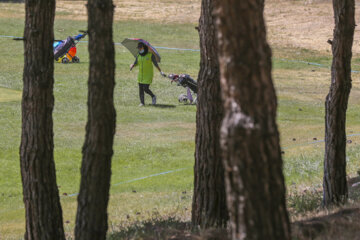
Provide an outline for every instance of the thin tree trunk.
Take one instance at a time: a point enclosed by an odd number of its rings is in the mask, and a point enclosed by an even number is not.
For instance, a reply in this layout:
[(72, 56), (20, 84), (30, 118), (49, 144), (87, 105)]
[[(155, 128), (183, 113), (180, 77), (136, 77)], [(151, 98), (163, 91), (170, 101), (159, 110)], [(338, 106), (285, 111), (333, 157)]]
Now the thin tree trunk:
[(221, 160), (220, 135), (220, 127), (223, 115), (223, 107), (221, 98), (219, 65), (217, 53), (217, 48), (216, 33), (213, 12), (215, 0), (202, 0), (201, 16), (199, 22), (199, 28), (201, 55), (200, 70), (198, 77), (198, 99), (196, 129), (196, 145), (194, 175), (194, 191), (192, 209), (192, 222), (195, 227), (199, 225), (203, 228), (216, 227), (225, 227), (228, 219), (226, 204), (226, 200), (224, 178), (224, 171)]
[(225, 172), (225, 177), (227, 196), (227, 204), (230, 216), (232, 239), (264, 239), (269, 240), (290, 239), (290, 225), (286, 208), (284, 179), (282, 171), (282, 162), (278, 131), (276, 121), (277, 101), (271, 75), (271, 50), (266, 41), (266, 32), (263, 14), (263, 1), (255, 0), (221, 0), (217, 9), (218, 19), (217, 18), (222, 93), (225, 109), (225, 115), (221, 130), (221, 142)]
[(89, 0), (87, 6), (88, 14), (89, 47), (90, 59), (90, 63), (88, 87), (88, 118), (85, 141), (82, 151), (83, 155), (81, 171), (81, 181), (80, 192), (78, 198), (78, 207), (76, 220), (75, 239), (82, 240), (96, 239), (97, 240), (106, 239), (106, 234), (108, 226), (107, 221), (107, 209), (109, 197), (111, 170), (111, 160), (113, 153), (113, 141), (115, 132), (116, 116), (114, 105), (113, 96), (115, 83), (114, 79), (115, 67), (115, 58), (112, 32), (113, 14), (114, 8), (112, 0)]
[(331, 85), (330, 90), (326, 98), (325, 109), (326, 107), (325, 126), (325, 148), (324, 169), (323, 190), (324, 188), (323, 203), (325, 207), (333, 204), (341, 204), (345, 203), (348, 197), (348, 193), (346, 175), (346, 114), (351, 85), (351, 68), (352, 48), (355, 24), (354, 14), (355, 10), (354, 0), (333, 0), (335, 24), (334, 35), (332, 43), (332, 48), (333, 58), (331, 72)]
[(52, 113), (54, 105), (53, 87), (54, 81), (53, 74), (54, 70), (53, 47), (52, 48), (54, 38), (53, 27), (55, 12), (55, 0), (43, 0), (33, 1), (27, 0), (25, 3), (26, 15), (24, 37), (25, 58), (24, 63), (22, 104), (22, 130), (20, 152), (20, 162), (26, 218), (26, 232), (24, 238), (28, 240), (46, 239), (51, 240), (65, 239), (63, 227), (62, 213), (56, 181), (55, 165), (53, 154), (54, 145), (53, 140), (53, 124)]

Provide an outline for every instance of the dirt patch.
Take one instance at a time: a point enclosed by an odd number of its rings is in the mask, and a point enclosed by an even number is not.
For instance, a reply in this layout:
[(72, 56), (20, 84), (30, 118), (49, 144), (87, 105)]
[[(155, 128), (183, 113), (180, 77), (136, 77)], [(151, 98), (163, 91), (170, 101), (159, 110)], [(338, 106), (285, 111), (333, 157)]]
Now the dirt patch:
[(167, 23), (193, 23), (198, 21), (200, 14), (200, 0), (188, 0), (176, 1), (172, 0), (134, 1), (125, 0), (121, 1), (115, 1), (116, 6), (115, 15), (117, 20), (149, 20), (162, 22)]
[[(323, 0), (270, 0), (265, 2), (265, 15), (268, 32), (268, 39), (273, 46), (280, 47), (299, 48), (310, 49), (324, 52), (331, 53), (330, 45), (326, 41), (332, 38), (332, 35), (334, 26), (332, 2)], [(184, 0), (180, 1), (170, 0), (114, 0), (115, 10), (114, 17), (115, 21), (146, 21), (164, 23), (197, 23), (200, 16), (201, 0)], [(57, 2), (56, 19), (87, 20), (86, 5), (86, 1), (71, 1), (59, 0)], [(0, 17), (24, 17), (24, 9), (17, 4), (0, 3)], [(354, 53), (360, 53), (360, 42), (359, 29), (355, 28), (355, 32), (353, 48)], [(356, 20), (360, 14), (360, 2), (356, 2)]]
[[(271, 44), (278, 47), (303, 48), (331, 53), (331, 47), (327, 42), (332, 36), (334, 25), (332, 3), (331, 1), (317, 0), (304, 0), (300, 1), (288, 0), (270, 0), (265, 2), (265, 15), (268, 32), (268, 38)], [(114, 19), (121, 20), (147, 21), (165, 23), (197, 23), (200, 16), (201, 0), (185, 0), (181, 1), (169, 0), (152, 0), (154, 1), (140, 0), (133, 1), (127, 0), (115, 0), (114, 3), (116, 5)], [(86, 20), (86, 14), (85, 1), (57, 1), (57, 18), (68, 18), (67, 14), (75, 13), (75, 18)], [(355, 29), (355, 34), (353, 47), (354, 53), (360, 53), (360, 42), (359, 29)], [(356, 2), (356, 17), (360, 15), (360, 3)]]
[[(330, 46), (327, 42), (332, 36), (334, 25), (332, 4), (331, 1), (317, 0), (288, 1), (282, 0), (271, 0), (266, 2), (265, 9), (265, 15), (268, 32), (268, 38), (271, 44), (282, 47), (299, 48), (303, 48), (331, 52)], [(200, 16), (201, 0), (185, 0), (181, 1), (169, 0), (155, 0), (151, 1), (143, 0), (132, 1), (128, 0), (115, 0), (114, 3), (116, 5), (114, 18), (117, 20), (123, 20), (148, 21), (166, 23), (197, 23)], [(86, 1), (57, 1), (57, 17), (62, 18), (68, 18), (68, 14), (75, 15), (75, 19), (87, 20), (85, 5)], [(354, 53), (360, 53), (360, 42), (359, 29), (356, 29), (353, 47)], [(356, 2), (356, 17), (360, 15), (360, 3)]]
[[(134, 1), (126, 0), (114, 0), (115, 10), (114, 19), (124, 21), (132, 20), (137, 21), (146, 21), (166, 23), (194, 23), (198, 21), (200, 14), (200, 0), (184, 0), (180, 1), (170, 0), (154, 0), (150, 1), (146, 0), (138, 0)], [(68, 14), (75, 15), (75, 19), (83, 20), (87, 20), (86, 6), (85, 8), (86, 1), (57, 1), (57, 18), (68, 18)]]
[[(334, 23), (332, 4), (332, 1), (313, 1), (309, 0), (297, 1), (290, 1), (275, 0), (271, 1), (266, 1), (265, 8), (265, 14), (268, 31), (268, 38), (271, 44), (284, 47), (299, 48), (303, 48), (331, 52), (331, 48), (327, 41), (327, 40), (332, 38)], [(355, 32), (353, 48), (355, 53), (360, 53), (360, 48), (359, 44), (360, 42), (359, 29), (355, 28)], [(355, 18), (357, 19), (360, 13), (360, 3), (356, 1), (356, 14)]]

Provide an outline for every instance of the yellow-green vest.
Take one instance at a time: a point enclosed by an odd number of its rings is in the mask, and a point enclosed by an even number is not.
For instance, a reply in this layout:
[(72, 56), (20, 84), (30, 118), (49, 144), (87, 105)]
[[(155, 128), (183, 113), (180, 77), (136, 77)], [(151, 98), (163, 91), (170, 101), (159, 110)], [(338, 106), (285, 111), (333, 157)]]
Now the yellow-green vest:
[(152, 57), (152, 53), (148, 52), (145, 56), (141, 56), (139, 53), (137, 60), (137, 65), (139, 66), (138, 79), (138, 83), (146, 84), (150, 84), (152, 83), (153, 75), (153, 68)]

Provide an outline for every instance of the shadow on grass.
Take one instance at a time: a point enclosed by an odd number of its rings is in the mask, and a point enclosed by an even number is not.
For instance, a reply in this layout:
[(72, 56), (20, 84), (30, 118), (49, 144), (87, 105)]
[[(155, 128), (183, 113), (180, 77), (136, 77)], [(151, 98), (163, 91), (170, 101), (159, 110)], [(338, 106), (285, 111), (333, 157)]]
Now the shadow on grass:
[(349, 203), (344, 206), (326, 209), (321, 207), (322, 201), (322, 187), (310, 188), (288, 194), (288, 209), (291, 214), (296, 216), (297, 215), (316, 216), (292, 223), (292, 233), (293, 239), (301, 240), (314, 239), (335, 239), (339, 240), (360, 239), (360, 230), (359, 226), (360, 218), (360, 209), (359, 205), (360, 197), (360, 177), (356, 177), (348, 179)]
[(140, 222), (134, 223), (131, 227), (109, 235), (107, 239), (109, 240), (128, 239), (141, 239), (145, 240), (156, 239), (192, 239), (193, 233), (191, 230), (191, 222), (182, 222), (174, 218), (170, 218), (162, 220), (157, 219), (149, 220), (144, 222)]
[[(324, 214), (324, 216), (319, 216), (300, 221), (296, 221), (292, 223), (292, 235), (293, 239), (301, 240), (316, 239), (338, 239), (336, 240), (360, 239), (360, 230), (359, 226), (360, 218), (360, 206), (353, 205), (343, 208), (331, 210), (332, 214), (328, 214), (330, 210), (325, 210), (321, 208), (322, 194), (322, 187), (313, 188), (296, 189), (288, 197), (289, 212), (293, 215), (311, 214), (313, 216)], [(152, 240), (156, 239), (199, 240), (223, 240), (230, 239), (228, 229), (213, 229), (202, 231), (192, 229), (191, 223), (182, 221), (172, 217), (165, 219), (156, 218), (142, 222), (135, 222), (128, 228), (109, 234), (107, 240), (133, 239)], [(360, 177), (349, 179), (349, 198), (353, 201), (360, 201)]]
[(292, 224), (292, 233), (293, 239), (303, 240), (312, 239), (335, 239), (339, 240), (360, 239), (360, 230), (359, 226), (360, 218), (360, 208), (350, 208), (348, 209), (343, 209), (335, 213), (302, 221), (299, 221)]
[(176, 108), (176, 105), (162, 104), (157, 104), (155, 105), (147, 105), (147, 107), (162, 108)]
[(154, 219), (143, 222), (139, 222), (135, 223), (130, 227), (115, 233), (108, 235), (107, 240), (133, 239), (150, 240), (160, 239), (165, 240), (169, 239), (180, 240), (227, 240), (229, 232), (225, 229), (209, 229), (205, 231), (200, 231), (192, 229), (191, 222), (184, 222), (175, 218), (169, 218), (161, 220), (157, 219)]
[(22, 3), (26, 0), (0, 0), (0, 3)]
[(195, 104), (186, 103), (178, 105), (179, 107), (183, 106), (181, 107), (192, 106), (197, 106)]

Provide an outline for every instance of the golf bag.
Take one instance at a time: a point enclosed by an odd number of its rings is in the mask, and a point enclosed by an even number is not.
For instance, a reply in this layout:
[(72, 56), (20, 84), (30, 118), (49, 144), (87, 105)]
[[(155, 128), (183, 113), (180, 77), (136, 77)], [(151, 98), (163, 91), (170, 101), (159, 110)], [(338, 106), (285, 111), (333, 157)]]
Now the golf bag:
[(181, 74), (178, 79), (178, 84), (184, 87), (184, 88), (188, 87), (189, 88), (196, 94), (197, 94), (197, 82), (190, 77), (189, 75), (185, 74)]
[(188, 101), (191, 103), (197, 103), (197, 98), (193, 99), (193, 97), (191, 92), (192, 90), (193, 94), (197, 94), (197, 82), (190, 77), (190, 75), (186, 74), (177, 75), (175, 74), (171, 74), (167, 77), (171, 79), (171, 82), (176, 82), (178, 86), (181, 86), (187, 89), (187, 94), (182, 94), (178, 97), (178, 101), (183, 103), (187, 103)]
[(54, 49), (54, 57), (56, 61), (57, 61), (66, 54), (67, 54), (70, 49), (75, 46), (75, 41), (73, 37), (69, 36), (66, 40), (59, 42), (59, 43)]
[(55, 41), (53, 45), (54, 51), (54, 55), (55, 61), (65, 63), (69, 63), (70, 61), (74, 63), (76, 63), (80, 62), (80, 60), (76, 55), (76, 44), (83, 38), (87, 35), (86, 31), (84, 34), (77, 34), (79, 35), (72, 37), (73, 36), (68, 36), (66, 40)]

